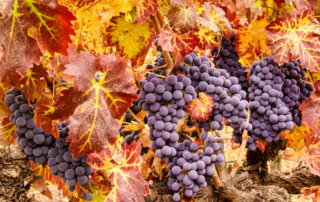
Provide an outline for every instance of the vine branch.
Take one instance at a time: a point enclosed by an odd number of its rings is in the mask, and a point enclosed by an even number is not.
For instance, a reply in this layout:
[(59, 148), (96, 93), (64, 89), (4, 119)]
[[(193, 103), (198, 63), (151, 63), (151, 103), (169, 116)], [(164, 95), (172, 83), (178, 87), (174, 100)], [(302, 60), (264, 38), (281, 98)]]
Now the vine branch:
[(111, 181), (109, 177), (108, 178), (108, 173), (104, 170), (98, 170), (97, 173), (98, 174), (109, 184), (111, 184)]
[(144, 121), (143, 121), (139, 118), (132, 112), (130, 108), (128, 108), (128, 112), (133, 116), (135, 120), (139, 122), (139, 124), (144, 124)]
[[(234, 165), (234, 168), (233, 166), (231, 173), (230, 171), (230, 175), (232, 178), (235, 176), (235, 172), (236, 173), (238, 168), (240, 167), (242, 158), (245, 148), (247, 142), (249, 138), (248, 133), (247, 129), (246, 131), (245, 129), (242, 136), (242, 141), (240, 149), (237, 160)], [(248, 112), (249, 114), (246, 120), (247, 123), (249, 123), (251, 115), (251, 111), (249, 107), (248, 110)]]

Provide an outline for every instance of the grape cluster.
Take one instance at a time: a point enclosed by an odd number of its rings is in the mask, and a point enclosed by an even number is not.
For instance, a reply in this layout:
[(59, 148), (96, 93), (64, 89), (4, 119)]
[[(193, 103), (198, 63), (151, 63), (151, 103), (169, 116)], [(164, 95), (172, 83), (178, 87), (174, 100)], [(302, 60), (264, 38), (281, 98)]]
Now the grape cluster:
[(37, 127), (37, 126), (33, 117), (36, 106), (33, 102), (32, 107), (29, 106), (27, 101), (24, 96), (23, 89), (18, 91), (15, 87), (7, 91), (4, 100), (6, 104), (10, 107), (10, 111), (14, 113), (10, 115), (9, 119), (13, 124), (17, 126), (15, 133), (18, 137), (17, 136), (17, 141), (20, 146), (24, 148), (24, 152), (29, 160), (32, 160), (38, 164), (42, 164), (46, 163), (48, 151), (54, 146), (55, 140), (53, 136), (43, 130), (42, 127)]
[[(125, 146), (123, 145), (125, 144), (127, 143), (130, 146), (133, 141), (138, 141), (140, 139), (138, 134), (142, 131), (139, 130), (136, 130), (132, 131), (130, 134), (130, 131), (128, 135), (127, 133), (125, 137), (121, 142), (121, 146)], [(121, 133), (127, 132), (129, 131), (124, 131)]]
[[(247, 145), (250, 150), (255, 150), (256, 148), (255, 140), (263, 139), (267, 142), (277, 141), (279, 138), (279, 132), (286, 130), (291, 130), (294, 128), (294, 124), (292, 120), (292, 115), (290, 111), (282, 100), (283, 96), (282, 90), (284, 82), (285, 74), (281, 72), (281, 70), (278, 65), (274, 60), (273, 57), (266, 57), (260, 62), (256, 61), (250, 68), (250, 83), (253, 85), (248, 89), (250, 102), (249, 106), (251, 110), (251, 115), (250, 122), (253, 126), (253, 130), (249, 132), (250, 136)], [(242, 141), (241, 135), (234, 132), (236, 144)]]
[[(75, 189), (75, 185), (77, 181), (81, 185), (89, 185), (91, 181), (89, 176), (92, 172), (91, 166), (87, 164), (87, 156), (81, 156), (73, 159), (72, 151), (69, 151), (70, 142), (65, 142), (69, 135), (68, 133), (70, 129), (68, 127), (71, 122), (69, 120), (65, 123), (58, 123), (57, 125), (60, 135), (60, 139), (55, 141), (55, 147), (50, 149), (47, 156), (48, 158), (48, 165), (52, 174), (61, 176), (63, 181), (69, 186), (69, 191), (73, 192)], [(89, 201), (91, 195), (87, 194), (86, 196)]]
[(301, 69), (299, 61), (294, 61), (292, 62), (284, 63), (281, 67), (281, 71), (285, 74), (284, 83), (284, 85), (282, 91), (284, 95), (282, 100), (289, 109), (292, 114), (293, 119), (292, 120), (297, 126), (301, 126), (303, 124), (302, 121), (302, 114), (300, 110), (299, 111), (299, 107), (302, 101), (308, 99), (312, 93), (313, 89), (312, 85), (309, 84), (302, 81), (303, 80), (307, 80), (305, 76), (306, 72), (306, 69)]
[(173, 196), (173, 201), (179, 201), (181, 197), (178, 191), (182, 189), (187, 197), (194, 197), (200, 188), (204, 188), (207, 187), (206, 177), (209, 177), (215, 173), (214, 165), (218, 165), (224, 161), (224, 157), (220, 150), (221, 150), (222, 146), (220, 143), (215, 143), (215, 138), (213, 135), (209, 135), (205, 132), (201, 132), (201, 136), (205, 141), (207, 146), (203, 152), (199, 152), (197, 153), (199, 146), (197, 142), (192, 142), (189, 140), (185, 140), (181, 143), (178, 144), (177, 151), (178, 151), (177, 156), (173, 158), (168, 161), (169, 173), (169, 179), (167, 183), (168, 185), (175, 193)]
[(236, 37), (235, 33), (232, 33), (232, 35), (229, 40), (225, 37), (222, 38), (221, 45), (220, 47), (216, 47), (212, 50), (211, 51), (212, 56), (214, 56), (213, 60), (215, 61), (219, 69), (220, 68), (225, 69), (226, 71), (230, 73), (231, 76), (237, 77), (242, 89), (246, 91), (249, 87), (249, 85), (247, 81), (247, 72), (244, 71), (249, 67), (242, 67), (242, 64), (238, 62), (239, 58), (238, 53), (237, 55), (236, 47), (233, 43)]
[[(237, 78), (235, 77), (230, 77), (229, 73), (226, 70), (222, 69), (211, 68), (208, 57), (205, 56), (197, 58), (195, 53), (185, 56), (184, 62), (178, 65), (177, 69), (183, 72), (192, 80), (191, 84), (194, 89), (192, 92), (192, 96), (196, 97), (198, 93), (202, 92), (212, 97), (214, 101), (214, 107), (212, 110), (212, 115), (206, 122), (197, 122), (198, 126), (206, 131), (213, 130), (222, 130), (223, 126), (222, 122), (224, 117), (228, 121), (235, 130), (239, 132), (241, 125), (249, 115), (247, 111), (249, 104), (246, 100), (246, 92), (242, 90)], [(250, 129), (250, 124), (245, 124), (243, 129)], [(188, 125), (192, 125), (190, 121)], [(210, 119), (212, 123), (209, 123)]]

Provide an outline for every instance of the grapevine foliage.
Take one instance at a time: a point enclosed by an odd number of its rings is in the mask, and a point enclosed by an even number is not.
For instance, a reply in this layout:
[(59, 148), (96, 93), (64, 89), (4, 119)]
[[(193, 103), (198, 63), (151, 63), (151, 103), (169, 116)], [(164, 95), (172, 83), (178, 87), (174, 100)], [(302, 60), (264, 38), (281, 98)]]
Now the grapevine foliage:
[[(220, 139), (225, 125), (232, 127), (233, 143), (243, 144), (248, 150), (266, 152), (269, 146), (283, 138), (288, 140), (287, 146), (296, 149), (284, 151), (284, 159), (306, 162), (312, 174), (320, 176), (319, 157), (320, 111), (319, 77), (320, 69), (320, 33), (319, 2), (315, 0), (221, 0), (214, 2), (209, 1), (105, 0), (74, 1), (60, 0), (9, 0), (0, 2), (0, 146), (20, 145), (30, 163), (36, 180), (31, 186), (51, 199), (52, 194), (46, 183), (54, 184), (71, 201), (144, 201), (149, 192), (149, 185), (159, 180), (165, 182), (172, 191), (172, 201), (192, 201), (199, 190), (207, 187), (209, 177), (220, 171), (215, 168), (225, 160)], [(301, 193), (308, 195), (315, 192), (315, 202), (319, 197), (319, 186), (302, 188)]]

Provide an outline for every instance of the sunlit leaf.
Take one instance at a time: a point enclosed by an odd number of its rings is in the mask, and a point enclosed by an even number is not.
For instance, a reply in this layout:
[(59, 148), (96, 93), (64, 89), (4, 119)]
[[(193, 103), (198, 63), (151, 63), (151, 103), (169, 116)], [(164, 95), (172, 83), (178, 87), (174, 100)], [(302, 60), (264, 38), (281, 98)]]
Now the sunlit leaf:
[(6, 82), (2, 83), (0, 83), (0, 121), (2, 120), (10, 114), (11, 114), (11, 112), (8, 106), (5, 104), (4, 99), (6, 95), (6, 92), (9, 88), (9, 84)]
[(256, 145), (260, 150), (263, 154), (265, 150), (266, 145), (267, 147), (267, 142), (265, 140), (261, 139), (260, 139), (256, 141)]
[(170, 8), (170, 9), (167, 15), (170, 22), (174, 30), (178, 31), (183, 34), (186, 33), (190, 32), (194, 32), (198, 30), (198, 26), (197, 21), (199, 20), (199, 16), (197, 12), (197, 11), (193, 5), (181, 4), (173, 4)]
[(228, 39), (231, 37), (232, 33), (232, 29), (231, 25), (229, 21), (225, 16), (225, 12), (220, 8), (210, 3), (207, 2), (202, 5), (204, 10), (203, 11), (200, 16), (201, 18), (201, 22), (202, 28), (208, 28), (216, 33), (218, 33), (224, 36)]
[(300, 193), (306, 196), (308, 196), (312, 194), (314, 194), (313, 201), (314, 202), (319, 202), (320, 200), (320, 186), (313, 186), (309, 188), (305, 187), (300, 190)]
[(134, 141), (129, 147), (126, 143), (120, 152), (120, 154), (122, 157), (122, 162), (118, 165), (111, 165), (110, 160), (112, 157), (112, 151), (109, 150), (109, 148), (105, 148), (103, 151), (98, 154), (93, 154), (89, 155), (88, 160), (88, 164), (95, 168), (100, 169), (108, 169), (109, 173), (109, 177), (111, 180), (111, 184), (115, 187), (107, 194), (106, 202), (121, 201), (144, 201), (144, 197), (148, 192), (148, 182), (142, 178), (142, 173), (146, 163), (144, 158), (140, 156), (141, 148), (141, 142), (140, 140), (137, 142)]
[[(305, 7), (307, 7), (311, 9), (317, 9), (318, 7), (318, 1), (316, 0), (292, 0), (295, 4), (298, 9)], [(292, 3), (288, 0), (285, 0), (289, 3)]]
[(251, 22), (251, 26), (247, 25), (243, 26), (239, 26), (239, 25), (233, 28), (238, 29), (237, 32), (235, 40), (233, 43), (236, 45), (236, 50), (240, 58), (244, 58), (249, 64), (253, 64), (253, 62), (258, 58), (256, 57), (267, 51), (265, 50), (270, 48), (266, 47), (267, 33), (264, 28), (268, 25), (268, 20), (255, 20)]
[(157, 0), (137, 0), (137, 4), (136, 8), (137, 10), (137, 14), (135, 17), (134, 24), (140, 24), (145, 23), (150, 16), (150, 15), (154, 15), (157, 13), (159, 6)]
[(246, 8), (250, 8), (252, 11), (256, 12), (260, 15), (262, 15), (264, 6), (265, 6), (266, 1), (262, 0), (240, 0), (236, 3), (242, 4), (240, 3), (244, 3), (246, 7)]
[[(115, 17), (111, 19), (111, 25), (107, 28), (106, 33), (106, 39), (108, 46), (116, 46), (122, 56), (124, 56), (130, 59), (143, 54), (143, 50), (151, 46), (153, 41), (154, 31), (153, 25), (150, 21), (146, 21), (146, 22), (140, 25), (134, 25), (133, 22), (128, 22), (125, 18), (125, 14), (121, 14), (119, 17)], [(133, 18), (136, 16), (136, 10), (132, 10), (131, 14)]]
[(7, 146), (11, 145), (12, 142), (16, 139), (17, 135), (15, 133), (15, 129), (17, 128), (14, 124), (10, 122), (9, 117), (3, 119), (0, 125), (0, 145), (3, 146)]
[(313, 11), (307, 9), (307, 8), (303, 8), (299, 10), (294, 9), (291, 14), (285, 13), (283, 18), (276, 18), (276, 20), (271, 22), (266, 28), (266, 30), (268, 33), (268, 46), (270, 46), (272, 55), (273, 55), (276, 62), (280, 65), (290, 60), (295, 60), (299, 59), (302, 67), (310, 70), (320, 72), (320, 42), (318, 38), (314, 37), (314, 33), (320, 33), (320, 28), (316, 25), (311, 22), (314, 14)]
[(203, 93), (199, 93), (199, 98), (194, 99), (186, 106), (188, 114), (189, 112), (193, 118), (198, 121), (206, 121), (211, 115), (212, 109), (214, 105), (214, 103), (213, 98)]
[(176, 54), (175, 59), (175, 65), (180, 64), (184, 59), (184, 57), (193, 51), (196, 45), (196, 38), (192, 33), (181, 35), (175, 33), (166, 25), (164, 25), (162, 30), (159, 36), (158, 43), (158, 45), (161, 45), (163, 49), (171, 52), (175, 50)]
[(49, 177), (50, 170), (49, 166), (46, 165), (46, 166), (34, 163), (33, 161), (30, 161), (32, 170), (33, 170), (34, 174), (34, 176), (39, 178), (38, 180), (34, 182), (31, 186), (38, 191), (43, 195), (47, 196), (48, 198), (52, 199), (52, 194), (46, 183), (46, 179), (48, 175)]
[(208, 28), (204, 28), (200, 27), (199, 30), (200, 31), (195, 32), (195, 36), (196, 36), (198, 40), (198, 44), (199, 48), (206, 49), (213, 49), (215, 47), (219, 46), (219, 45), (218, 41), (214, 40), (219, 36), (213, 31)]

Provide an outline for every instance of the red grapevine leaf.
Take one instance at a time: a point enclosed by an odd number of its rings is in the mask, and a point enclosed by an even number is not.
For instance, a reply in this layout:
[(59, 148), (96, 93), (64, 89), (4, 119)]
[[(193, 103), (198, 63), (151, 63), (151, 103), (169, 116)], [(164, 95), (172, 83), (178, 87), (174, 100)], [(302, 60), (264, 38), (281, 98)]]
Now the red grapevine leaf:
[(42, 127), (43, 129), (44, 130), (52, 135), (57, 139), (59, 138), (59, 132), (54, 121), (55, 120), (50, 119), (48, 115), (54, 112), (54, 107), (52, 107), (53, 103), (53, 99), (51, 91), (44, 93), (44, 97), (41, 100), (37, 101), (37, 105), (38, 109), (35, 110), (35, 114), (34, 118), (37, 125)]
[(202, 6), (204, 10), (203, 11), (200, 16), (201, 16), (201, 20), (202, 28), (208, 28), (216, 33), (222, 34), (224, 36), (229, 39), (231, 37), (232, 33), (232, 29), (231, 25), (228, 20), (225, 16), (225, 12), (220, 8), (214, 5), (207, 2), (202, 5)]
[(106, 148), (98, 154), (90, 154), (88, 158), (88, 164), (95, 168), (100, 169), (108, 169), (111, 183), (114, 187), (107, 195), (106, 202), (121, 201), (137, 201), (141, 202), (145, 201), (144, 197), (148, 192), (148, 182), (142, 178), (142, 173), (146, 163), (144, 158), (140, 156), (141, 148), (141, 140), (137, 141), (139, 142), (134, 141), (129, 147), (126, 143), (119, 154), (122, 156), (122, 161), (119, 165), (113, 166), (110, 163), (110, 158), (112, 158), (110, 148)]
[(16, 138), (17, 137), (15, 133), (16, 126), (10, 122), (9, 117), (3, 119), (0, 125), (0, 145), (3, 146), (7, 146), (11, 145), (11, 144)]
[(193, 5), (181, 4), (175, 4), (171, 5), (167, 15), (170, 22), (175, 30), (178, 31), (183, 34), (190, 32), (194, 32), (198, 30), (198, 26), (197, 22), (199, 18), (197, 11)]
[[(16, 20), (16, 16), (14, 16), (12, 11), (14, 10), (13, 4), (8, 3), (3, 6), (3, 10), (8, 12), (2, 13), (2, 17), (0, 21), (0, 28), (1, 32), (0, 39), (0, 46), (2, 50), (3, 48), (2, 58), (0, 61), (0, 82), (7, 78), (11, 79), (17, 71), (23, 77), (28, 71), (30, 66), (34, 63), (39, 64), (40, 62), (40, 56), (42, 55), (36, 40), (28, 36), (28, 34), (25, 30), (25, 25), (20, 23)], [(18, 9), (18, 4), (14, 7)]]
[(6, 83), (0, 83), (0, 121), (2, 120), (10, 114), (11, 114), (11, 112), (8, 106), (5, 104), (4, 99), (6, 95), (6, 92), (9, 87), (9, 86), (8, 82), (4, 82)]
[[(76, 114), (71, 117), (71, 121), (69, 135), (67, 139), (69, 143), (71, 140), (70, 150), (73, 150), (72, 154), (74, 158), (80, 156), (87, 155), (93, 152), (98, 152), (102, 150), (104, 146), (108, 144), (108, 143), (113, 144), (115, 143), (119, 134), (118, 130), (120, 127), (117, 121), (111, 117), (110, 113), (105, 103), (100, 102), (94, 103), (87, 101), (82, 105), (85, 109), (85, 112)], [(102, 98), (96, 98), (100, 100)]]
[(198, 121), (205, 121), (211, 116), (212, 108), (213, 106), (214, 108), (214, 103), (213, 98), (203, 93), (199, 93), (199, 100), (198, 98), (194, 99), (186, 106), (188, 114), (189, 112), (193, 118)]
[(291, 14), (285, 13), (283, 18), (276, 18), (276, 20), (271, 22), (266, 28), (268, 32), (268, 36), (269, 40), (267, 45), (271, 48), (272, 55), (274, 55), (274, 58), (280, 65), (290, 60), (295, 60), (299, 59), (303, 68), (308, 68), (308, 70), (320, 72), (320, 42), (318, 38), (313, 36), (315, 32), (316, 33), (320, 33), (320, 28), (311, 22), (314, 15), (313, 11), (306, 9), (308, 8), (303, 8), (299, 10), (294, 9)]
[[(310, 127), (314, 126), (318, 120), (320, 115), (320, 95), (319, 95), (317, 90), (315, 90), (308, 99), (307, 99), (303, 101), (302, 102), (299, 108), (302, 112), (302, 118), (305, 123)], [(320, 80), (313, 82), (314, 89), (317, 89), (320, 85)]]
[(150, 16), (150, 15), (154, 15), (157, 13), (159, 6), (158, 2), (155, 0), (137, 0), (137, 7), (136, 5), (137, 10), (137, 14), (133, 23), (135, 25), (145, 23)]
[[(305, 7), (307, 7), (311, 9), (316, 9), (318, 8), (318, 4), (317, 0), (293, 0), (293, 2), (295, 2), (297, 8), (299, 9)], [(287, 0), (288, 2), (289, 4), (290, 2), (288, 0)]]
[(196, 43), (196, 38), (193, 34), (193, 33), (181, 35), (179, 35), (175, 33), (166, 25), (165, 24), (159, 36), (158, 43), (158, 45), (161, 45), (163, 49), (171, 52), (175, 50), (177, 54), (176, 53), (175, 60), (175, 65), (180, 64), (183, 60), (186, 55), (192, 52), (197, 44)]
[(266, 145), (267, 145), (267, 142), (265, 140), (261, 139), (260, 139), (256, 141), (256, 146), (259, 148), (262, 153), (264, 153)]
[(40, 100), (42, 96), (44, 90), (47, 86), (46, 80), (43, 78), (49, 75), (48, 74), (45, 68), (41, 65), (34, 65), (25, 76), (19, 79), (18, 84), (17, 84), (19, 89), (20, 88), (22, 84), (24, 87), (23, 91), (26, 98), (26, 100), (31, 100), (32, 102), (35, 98), (36, 99)]
[(206, 49), (213, 49), (215, 47), (219, 46), (219, 43), (214, 39), (219, 36), (218, 35), (208, 28), (204, 28), (200, 27), (199, 30), (200, 31), (195, 32), (195, 34), (198, 40), (198, 44), (199, 48)]

